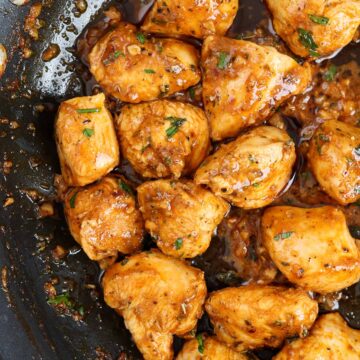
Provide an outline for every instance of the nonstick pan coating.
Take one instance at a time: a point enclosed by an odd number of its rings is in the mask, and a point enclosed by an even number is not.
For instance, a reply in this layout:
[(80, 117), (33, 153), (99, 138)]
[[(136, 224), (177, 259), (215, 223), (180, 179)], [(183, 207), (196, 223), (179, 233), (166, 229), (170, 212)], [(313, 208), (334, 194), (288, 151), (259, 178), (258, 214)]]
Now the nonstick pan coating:
[[(86, 94), (86, 86), (76, 70), (80, 63), (73, 54), (76, 39), (90, 21), (97, 16), (99, 9), (110, 5), (110, 1), (88, 0), (88, 10), (78, 18), (73, 13), (75, 6), (73, 0), (44, 0), (41, 18), (46, 22), (40, 32), (40, 40), (31, 44), (35, 56), (23, 62), (19, 56), (23, 32), (24, 17), (28, 14), (29, 6), (17, 7), (8, 0), (0, 0), (0, 42), (7, 47), (10, 59), (6, 72), (0, 82), (0, 164), (9, 159), (14, 164), (10, 174), (1, 173), (1, 204), (9, 197), (14, 197), (15, 203), (7, 207), (0, 206), (0, 258), (3, 291), (0, 291), (0, 358), (5, 360), (20, 359), (115, 359), (126, 354), (129, 359), (142, 359), (121, 319), (103, 303), (99, 280), (100, 274), (97, 264), (89, 260), (70, 237), (60, 206), (56, 205), (56, 217), (38, 219), (38, 202), (44, 199), (54, 200), (55, 196), (54, 175), (60, 171), (53, 136), (53, 122), (58, 103), (63, 99)], [(48, 304), (44, 284), (51, 281), (58, 287), (70, 288), (72, 298), (84, 308), (85, 315), (83, 321), (76, 321), (70, 316), (60, 315)], [(263, 17), (265, 9), (260, 0), (241, 0), (241, 8), (231, 32), (252, 31)], [(360, 328), (360, 285), (350, 288), (340, 303), (340, 311), (352, 327)], [(113, 1), (129, 21), (137, 24), (141, 19), (138, 9), (141, 0)], [(60, 55), (51, 62), (45, 63), (41, 60), (41, 54), (49, 43), (57, 43), (61, 49)], [(65, 260), (54, 261), (51, 251), (60, 245), (71, 251)], [(351, 46), (335, 60), (348, 62), (350, 53), (355, 53)], [(272, 352), (265, 351), (258, 354), (261, 359), (269, 359)], [(3, 119), (18, 122), (19, 128), (15, 126)], [(200, 326), (206, 328), (206, 318)]]

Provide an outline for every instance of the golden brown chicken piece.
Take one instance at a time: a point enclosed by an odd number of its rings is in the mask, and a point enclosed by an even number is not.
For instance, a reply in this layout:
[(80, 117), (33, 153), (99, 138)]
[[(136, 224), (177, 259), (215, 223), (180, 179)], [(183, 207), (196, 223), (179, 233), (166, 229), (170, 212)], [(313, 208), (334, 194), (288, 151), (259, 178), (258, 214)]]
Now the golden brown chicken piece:
[(276, 360), (359, 360), (360, 356), (360, 331), (350, 328), (339, 313), (330, 313), (323, 315), (317, 320), (308, 337), (301, 339), (295, 340), (285, 346), (273, 359)]
[(147, 182), (138, 187), (138, 196), (140, 208), (145, 220), (145, 227), (156, 241), (158, 246), (164, 253), (175, 257), (188, 258), (194, 257), (206, 251), (210, 244), (211, 238), (214, 231), (229, 209), (229, 205), (223, 200), (189, 180), (174, 181), (168, 180), (158, 180), (151, 182)]
[(283, 274), (292, 282), (305, 289), (321, 293), (328, 293), (341, 290), (359, 281), (360, 277), (360, 252), (349, 232), (344, 214), (339, 209), (329, 206), (317, 208), (300, 208), (288, 206), (276, 206), (266, 210), (262, 219), (262, 233), (264, 243), (272, 259)]
[(291, 57), (281, 54), (274, 47), (261, 46), (248, 41), (237, 40), (218, 36), (210, 36), (204, 40), (202, 51), (203, 83), (203, 98), (205, 109), (209, 119), (212, 139), (219, 140), (237, 135), (243, 128), (260, 123), (275, 111), (277, 107), (291, 96), (301, 93), (306, 87), (310, 79), (311, 72), (308, 66), (302, 67)]
[(130, 105), (123, 107), (117, 122), (118, 133), (123, 153), (136, 171), (144, 177), (152, 178), (171, 177), (178, 178), (182, 175), (190, 173), (197, 168), (207, 154), (210, 146), (209, 130), (206, 116), (202, 110), (192, 105), (173, 101), (161, 100), (137, 105)]
[(116, 260), (118, 253), (127, 254), (140, 250), (144, 231), (144, 226), (142, 216), (139, 210), (136, 206), (134, 194), (129, 186), (123, 179), (112, 176), (107, 176), (97, 183), (88, 186), (83, 188), (73, 188), (66, 194), (64, 202), (64, 209), (66, 217), (71, 233), (74, 238), (81, 246), (90, 259), (99, 261), (106, 259), (111, 263), (111, 259)]
[(196, 325), (197, 321), (202, 315), (202, 308), (207, 292), (203, 272), (186, 264), (184, 261), (166, 256), (155, 250), (132, 256), (120, 263), (114, 265), (106, 271), (103, 281), (104, 295), (106, 303), (124, 317), (126, 326), (132, 334), (134, 341), (146, 360), (169, 360), (173, 358), (173, 352), (172, 347), (173, 335), (182, 336), (192, 330)]
[(247, 360), (248, 357), (240, 353), (235, 351), (229, 347), (222, 343), (217, 340), (216, 337), (210, 337), (204, 334), (198, 334), (196, 339), (192, 339), (186, 342), (176, 358), (176, 360)]
[(115, 29), (102, 37), (89, 54), (90, 71), (106, 93), (125, 102), (136, 103), (152, 100), (173, 94), (178, 91), (186, 89), (200, 81), (200, 71), (198, 66), (199, 58), (198, 52), (194, 46), (175, 39), (149, 38), (137, 30), (133, 24), (120, 23)]
[(317, 180), (324, 191), (333, 198), (343, 205), (355, 202), (360, 198), (360, 128), (349, 124), (334, 120), (329, 120), (322, 124), (316, 131), (311, 139), (308, 154), (308, 160), (312, 170)]
[(260, 126), (240, 136), (235, 140), (222, 146), (213, 154), (206, 158), (195, 174), (195, 183), (209, 186), (215, 194), (224, 198), (236, 206), (247, 209), (264, 207), (273, 201), (289, 181), (296, 156), (294, 143), (285, 131), (272, 126)]
[(177, 1), (169, 0), (156, 0), (154, 5), (145, 19), (142, 29), (148, 32), (191, 36), (199, 38), (203, 38), (209, 35), (214, 34), (224, 35), (231, 25), (237, 13), (239, 0), (200, 0), (202, 1), (186, 0)]
[(94, 96), (74, 98), (61, 103), (55, 125), (55, 134), (62, 175), (66, 183), (70, 186), (83, 186), (92, 183), (108, 173), (119, 163), (119, 148), (113, 123), (111, 113), (105, 108), (105, 98), (104, 94), (99, 94)]
[(360, 23), (360, 2), (355, 0), (265, 0), (273, 16), (273, 24), (276, 31), (283, 39), (294, 53), (300, 56), (305, 57), (309, 56), (314, 57), (328, 55), (345, 46), (352, 40)]
[(304, 336), (317, 317), (318, 309), (317, 302), (311, 299), (304, 290), (292, 289), (276, 286), (269, 286), (249, 285), (236, 288), (227, 288), (211, 293), (206, 302), (205, 308), (214, 327), (215, 333), (220, 341), (224, 342), (239, 351), (267, 346), (272, 347), (279, 347), (286, 337), (298, 335)]

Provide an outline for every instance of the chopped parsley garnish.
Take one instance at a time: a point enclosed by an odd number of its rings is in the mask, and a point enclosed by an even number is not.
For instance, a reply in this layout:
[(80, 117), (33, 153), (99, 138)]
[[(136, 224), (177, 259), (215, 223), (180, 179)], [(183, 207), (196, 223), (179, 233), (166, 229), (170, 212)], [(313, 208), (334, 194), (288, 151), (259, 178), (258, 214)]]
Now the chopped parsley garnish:
[(175, 243), (174, 243), (176, 251), (177, 250), (178, 250), (182, 247), (183, 243), (183, 239), (182, 238), (178, 238), (179, 239), (176, 239)]
[(310, 31), (308, 31), (302, 28), (298, 28), (297, 31), (298, 31), (299, 39), (299, 40), (305, 48), (309, 50), (309, 54), (316, 57), (319, 56), (319, 55), (316, 50), (318, 47), (318, 46), (315, 42)]
[(292, 231), (288, 231), (290, 232), (286, 232), (280, 233), (274, 236), (274, 240), (277, 241), (281, 239), (286, 239), (290, 237), (294, 232)]
[(78, 194), (78, 192), (75, 192), (72, 196), (69, 201), (70, 207), (71, 208), (75, 208), (75, 204), (76, 198)]
[(324, 76), (324, 77), (326, 81), (330, 81), (334, 80), (335, 77), (337, 72), (337, 68), (336, 66), (332, 64), (325, 73)]
[(320, 141), (324, 142), (328, 142), (330, 141), (329, 137), (325, 134), (319, 134), (319, 135), (315, 137), (315, 142), (317, 151), (319, 155), (322, 155), (322, 143), (321, 145)]
[(174, 136), (178, 131), (179, 129), (186, 120), (186, 118), (181, 118), (170, 116), (168, 117), (165, 118), (165, 119), (170, 121), (171, 122), (171, 126), (167, 129), (166, 130), (166, 134), (168, 138), (170, 138)]
[(226, 69), (229, 63), (231, 58), (229, 53), (224, 52), (220, 52), (218, 58), (218, 60), (217, 67), (222, 70)]
[(329, 18), (321, 16), (314, 15), (312, 14), (308, 14), (309, 17), (311, 21), (317, 24), (323, 25), (327, 25), (329, 21)]
[(144, 34), (140, 32), (139, 31), (136, 35), (137, 40), (142, 44), (144, 44), (146, 42), (146, 38)]
[(127, 183), (120, 179), (119, 182), (119, 187), (124, 191), (129, 194), (129, 195), (134, 196), (134, 193), (132, 189)]
[(89, 128), (85, 128), (85, 130), (84, 128), (82, 132), (86, 137), (90, 138), (93, 134), (94, 136), (94, 131), (95, 133), (94, 129)]
[(81, 114), (92, 113), (96, 113), (100, 112), (101, 109), (99, 108), (87, 108), (85, 109), (76, 109), (77, 113)]
[(203, 338), (201, 334), (198, 334), (196, 337), (198, 344), (198, 349), (199, 353), (203, 354), (204, 352), (204, 342)]
[(148, 74), (155, 74), (156, 72), (152, 69), (144, 69), (144, 72)]
[(70, 299), (70, 295), (68, 293), (65, 293), (58, 295), (53, 298), (48, 299), (47, 303), (51, 305), (64, 305), (69, 308), (72, 308), (74, 305), (73, 301)]
[(122, 51), (118, 50), (113, 53), (109, 54), (108, 58), (103, 61), (104, 66), (105, 65), (108, 65), (116, 60), (119, 56), (125, 57), (125, 55)]
[(252, 185), (253, 187), (257, 188), (261, 185), (258, 183), (253, 183)]
[(195, 89), (194, 87), (190, 87), (189, 90), (189, 95), (192, 100), (196, 99), (195, 98)]

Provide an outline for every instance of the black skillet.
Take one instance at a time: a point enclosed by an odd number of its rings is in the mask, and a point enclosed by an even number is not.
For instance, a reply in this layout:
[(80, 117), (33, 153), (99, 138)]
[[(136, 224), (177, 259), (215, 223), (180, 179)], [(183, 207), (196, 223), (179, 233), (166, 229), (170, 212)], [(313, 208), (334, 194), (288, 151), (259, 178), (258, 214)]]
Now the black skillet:
[[(0, 119), (16, 120), (21, 127), (14, 129), (4, 120), (0, 120), (0, 164), (7, 160), (14, 162), (10, 174), (1, 173), (0, 203), (4, 202), (8, 197), (14, 197), (15, 203), (7, 207), (0, 206), (0, 261), (3, 291), (0, 291), (0, 359), (8, 360), (17, 359), (116, 359), (121, 355), (120, 359), (141, 359), (122, 320), (103, 303), (99, 281), (100, 272), (96, 264), (86, 257), (69, 235), (60, 206), (56, 206), (56, 214), (53, 218), (39, 219), (37, 210), (39, 201), (55, 199), (54, 172), (60, 172), (53, 137), (53, 122), (57, 104), (63, 99), (89, 93), (89, 83), (84, 83), (82, 74), (77, 71), (81, 66), (73, 51), (76, 39), (90, 22), (96, 20), (102, 10), (114, 3), (119, 8), (127, 21), (138, 24), (153, 1), (130, 0), (114, 1), (88, 0), (88, 8), (80, 17), (76, 14), (74, 0), (43, 0), (44, 7), (40, 17), (45, 22), (38, 41), (31, 44), (34, 54), (31, 59), (22, 61), (19, 55), (25, 17), (34, 1), (25, 6), (17, 7), (8, 0), (0, 0), (0, 42), (7, 47), (10, 60), (5, 74), (0, 81)], [(230, 33), (237, 34), (253, 30), (266, 15), (266, 9), (260, 0), (242, 0), (238, 15)], [(47, 302), (44, 284), (52, 279), (59, 293), (66, 289), (77, 308), (83, 307), (84, 315), (82, 321), (76, 321), (68, 314), (59, 315)], [(360, 286), (353, 286), (340, 303), (340, 311), (352, 327), (360, 328)], [(49, 43), (57, 43), (61, 49), (60, 56), (45, 64), (40, 56)], [(71, 252), (64, 260), (54, 261), (50, 252), (59, 244)], [(335, 60), (339, 62), (348, 61), (350, 52), (354, 54), (354, 47), (349, 46)], [(209, 289), (222, 286), (213, 281), (211, 270), (207, 277)], [(262, 359), (268, 359), (272, 356), (270, 350), (256, 354)], [(200, 323), (200, 330), (209, 327), (206, 318)], [(33, 199), (30, 190), (37, 190), (38, 198)], [(208, 265), (206, 256), (199, 264)], [(210, 249), (209, 254), (216, 254), (218, 249)], [(39, 104), (45, 104), (44, 110), (40, 112)]]

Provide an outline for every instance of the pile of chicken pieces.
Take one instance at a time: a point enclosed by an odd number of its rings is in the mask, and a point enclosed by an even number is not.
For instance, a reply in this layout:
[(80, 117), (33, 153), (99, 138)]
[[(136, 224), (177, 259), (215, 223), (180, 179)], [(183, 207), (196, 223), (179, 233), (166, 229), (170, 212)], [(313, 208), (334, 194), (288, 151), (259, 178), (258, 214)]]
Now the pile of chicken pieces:
[[(173, 359), (173, 335), (187, 339), (176, 359), (246, 359), (245, 351), (265, 347), (279, 348), (291, 337), (300, 337), (284, 346), (275, 359), (360, 359), (360, 331), (351, 329), (337, 312), (318, 317), (318, 303), (311, 297), (312, 293), (326, 294), (339, 291), (360, 280), (360, 252), (355, 240), (350, 234), (343, 212), (335, 206), (304, 208), (292, 206), (268, 206), (280, 195), (292, 176), (297, 156), (294, 142), (284, 129), (263, 123), (288, 99), (304, 92), (311, 80), (310, 62), (339, 50), (351, 41), (360, 23), (360, 4), (358, 0), (267, 0), (275, 30), (295, 54), (306, 59), (303, 65), (272, 47), (225, 37), (239, 7), (238, 0), (157, 0), (147, 15), (141, 29), (122, 21), (98, 41), (89, 54), (90, 71), (105, 93), (64, 101), (60, 106), (55, 125), (56, 140), (63, 178), (69, 188), (64, 199), (65, 215), (73, 236), (90, 259), (98, 261), (106, 270), (102, 283), (106, 303), (122, 316), (137, 346), (146, 360)], [(292, 286), (251, 284), (238, 287), (230, 287), (208, 294), (203, 272), (186, 261), (204, 253), (209, 247), (213, 234), (232, 206), (248, 210), (266, 207), (261, 219), (261, 237), (270, 258)], [(323, 190), (340, 204), (349, 204), (360, 200), (360, 128), (331, 118), (317, 128), (309, 143), (308, 161), (315, 177)], [(201, 82), (204, 109), (185, 102), (176, 101), (170, 97)], [(135, 190), (127, 179), (112, 172), (124, 157), (145, 181)], [(205, 308), (216, 334), (196, 334), (197, 323)], [(115, 120), (107, 109), (105, 94), (125, 103)], [(203, 39), (201, 55), (195, 46), (177, 38), (177, 34)], [(146, 232), (150, 234), (158, 248), (142, 252), (142, 241)], [(115, 263), (119, 255), (128, 255), (123, 261)], [(220, 142), (212, 149), (212, 141)]]

